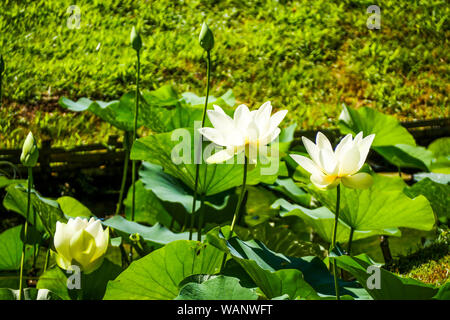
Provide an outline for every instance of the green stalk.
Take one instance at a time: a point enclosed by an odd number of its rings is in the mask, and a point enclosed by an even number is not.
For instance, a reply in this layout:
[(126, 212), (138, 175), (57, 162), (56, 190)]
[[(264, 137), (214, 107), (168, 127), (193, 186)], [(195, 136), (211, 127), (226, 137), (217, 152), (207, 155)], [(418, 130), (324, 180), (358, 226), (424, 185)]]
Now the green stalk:
[(204, 204), (204, 194), (201, 199), (201, 203), (199, 219), (198, 230), (197, 237), (197, 241), (201, 241), (202, 231), (203, 226), (204, 222), (205, 211)]
[(353, 227), (351, 227), (349, 238), (348, 245), (348, 247), (347, 252), (348, 250), (348, 255), (351, 256), (351, 253), (352, 243), (354, 231)]
[(25, 254), (27, 239), (28, 223), (29, 215), (31, 204), (31, 195), (32, 173), (32, 167), (28, 167), (28, 182), (27, 201), (27, 205), (26, 218), (24, 230), (24, 241), (22, 251), (20, 267), (20, 272), (19, 293), (19, 300), (22, 300), (23, 296), (23, 274), (24, 264)]
[[(200, 165), (201, 161), (196, 164), (196, 170), (195, 179), (194, 192), (192, 210), (191, 222), (189, 234), (189, 240), (192, 240), (193, 227), (195, 219), (195, 215), (197, 195), (199, 175)], [(206, 116), (210, 86), (210, 68), (211, 62), (210, 51), (207, 51), (207, 90), (204, 108), (203, 110), (201, 127), (204, 127)], [(200, 135), (200, 140), (197, 147), (196, 154), (196, 159), (201, 159), (203, 140)], [(206, 168), (205, 170), (205, 178), (206, 176)], [(199, 225), (201, 222), (199, 218), (199, 220)], [(200, 224), (198, 228), (200, 229)]]
[[(337, 194), (336, 207), (335, 220), (333, 233), (333, 237), (331, 246), (331, 250), (335, 249), (336, 243), (336, 237), (337, 233), (338, 221), (340, 206), (340, 183), (337, 187)], [(334, 261), (333, 266), (333, 272), (334, 282), (335, 288), (336, 300), (340, 300), (337, 273), (337, 265), (336, 261)]]
[(125, 153), (125, 156), (123, 170), (121, 186), (119, 195), (119, 199), (117, 205), (115, 215), (119, 215), (122, 208), (123, 203), (123, 199), (125, 191), (126, 182), (128, 170), (129, 160), (130, 156), (129, 139), (129, 132), (125, 130), (124, 136), (124, 140), (123, 144)]
[(43, 271), (44, 269), (44, 273), (47, 270), (50, 256), (50, 248), (48, 248), (46, 254), (46, 256)]
[[(137, 136), (138, 115), (139, 107), (139, 89), (140, 67), (140, 56), (139, 51), (136, 51), (137, 55), (137, 75), (136, 84), (135, 113), (134, 117), (133, 140), (133, 145), (136, 140)], [(135, 217), (135, 191), (136, 169), (136, 160), (133, 160), (132, 163), (132, 213), (131, 220), (134, 221)], [(132, 246), (130, 249), (130, 261), (134, 260), (133, 259)]]
[[(241, 206), (242, 203), (245, 195), (246, 187), (247, 172), (248, 166), (248, 160), (246, 156), (245, 158), (244, 167), (243, 178), (242, 189), (240, 195), (234, 214), (230, 229), (230, 233), (227, 239), (228, 241), (231, 237), (236, 223), (237, 222)], [(227, 256), (227, 253), (224, 253), (221, 269), (222, 270), (225, 264)]]
[(0, 72), (0, 108), (2, 105), (2, 81), (3, 75), (2, 77), (2, 72)]

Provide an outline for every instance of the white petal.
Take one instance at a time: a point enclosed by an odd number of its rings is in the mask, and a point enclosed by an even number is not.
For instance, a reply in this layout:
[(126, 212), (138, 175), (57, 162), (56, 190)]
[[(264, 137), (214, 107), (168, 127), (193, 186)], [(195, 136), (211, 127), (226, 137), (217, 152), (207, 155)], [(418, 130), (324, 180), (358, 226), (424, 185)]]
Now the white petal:
[[(97, 247), (100, 244), (103, 239), (103, 229), (100, 220), (93, 220), (93, 221), (89, 223), (85, 230), (88, 232), (95, 238)], [(99, 237), (100, 235), (100, 239)]]
[(310, 179), (313, 184), (319, 188), (323, 189), (324, 188), (331, 188), (335, 186), (339, 183), (339, 179), (338, 179), (334, 176), (330, 176), (322, 174), (318, 175), (311, 175)]
[(355, 137), (353, 141), (354, 141), (354, 144), (359, 145), (359, 144), (362, 140), (363, 136), (363, 132), (362, 131), (358, 133)]
[(272, 115), (270, 119), (270, 125), (271, 129), (278, 127), (278, 126), (287, 114), (288, 110), (281, 110)]
[(261, 138), (259, 138), (259, 145), (266, 145), (270, 143), (278, 137), (281, 131), (281, 129), (277, 127), (274, 131), (269, 132)]
[(329, 175), (337, 175), (339, 169), (337, 160), (333, 151), (331, 151), (327, 148), (323, 149), (321, 149), (319, 153), (320, 165), (323, 170)]
[(362, 139), (358, 146), (360, 153), (360, 159), (358, 165), (358, 170), (361, 168), (366, 160), (368, 154), (372, 143), (375, 137), (375, 134), (372, 134)]
[(345, 186), (349, 188), (360, 189), (366, 189), (370, 187), (373, 183), (373, 179), (370, 174), (364, 172), (360, 172), (351, 176), (347, 176), (342, 178), (342, 182)]
[(305, 137), (302, 137), (302, 140), (305, 147), (312, 160), (318, 165), (320, 164), (319, 155), (319, 149), (312, 141)]
[(88, 223), (87, 219), (83, 219), (79, 217), (77, 217), (74, 219), (70, 218), (67, 224), (66, 232), (68, 232), (72, 235), (79, 231), (79, 230), (83, 229), (87, 227)]
[(217, 105), (213, 105), (213, 107), (215, 111), (224, 115), (226, 115), (226, 114), (221, 107)]
[(304, 169), (313, 175), (322, 175), (321, 169), (310, 159), (300, 155), (294, 154), (290, 154), (291, 157)]
[(234, 113), (234, 123), (235, 127), (240, 128), (246, 128), (251, 120), (252, 120), (252, 117), (248, 108), (245, 104), (240, 104), (237, 108)]
[(96, 260), (97, 259), (106, 253), (109, 243), (109, 228), (106, 228), (105, 230), (100, 233), (96, 239), (96, 246), (97, 244), (96, 252), (92, 259), (92, 260)]
[(255, 121), (251, 121), (248, 126), (246, 132), (246, 137), (249, 143), (250, 142), (257, 142), (259, 138), (260, 132), (258, 126)]
[(210, 141), (211, 141), (218, 145), (224, 146), (226, 142), (225, 141), (221, 132), (214, 128), (204, 127), (206, 128), (200, 128), (199, 131), (200, 133)]
[(208, 158), (206, 161), (209, 164), (220, 163), (224, 162), (228, 160), (234, 156), (235, 152), (234, 148), (227, 148), (227, 149), (217, 152)]
[(339, 143), (336, 147), (335, 152), (337, 158), (339, 159), (340, 157), (340, 152), (344, 149), (345, 149), (348, 144), (351, 144), (352, 140), (352, 134), (347, 134)]
[(354, 145), (349, 148), (345, 148), (348, 150), (343, 150), (340, 155), (340, 158), (338, 159), (339, 163), (339, 176), (351, 175), (351, 174), (355, 173), (359, 170), (358, 166), (360, 159), (360, 155), (359, 148), (355, 145)]
[(58, 221), (57, 221), (56, 225), (56, 229), (54, 237), (54, 245), (57, 252), (65, 258), (65, 259), (70, 261), (72, 258), (70, 254), (70, 238), (72, 234), (67, 230), (67, 225)]
[(254, 117), (254, 120), (259, 129), (260, 133), (268, 131), (270, 128), (270, 123), (272, 107), (270, 101), (264, 103), (257, 111)]
[(330, 142), (326, 136), (323, 133), (319, 132), (318, 133), (316, 137), (316, 144), (319, 149), (320, 150), (325, 149), (330, 151), (333, 152), (333, 150)]
[(221, 131), (224, 135), (229, 132), (234, 130), (234, 125), (233, 121), (229, 116), (222, 112), (220, 112), (213, 110), (207, 110), (208, 117), (210, 120), (215, 129)]

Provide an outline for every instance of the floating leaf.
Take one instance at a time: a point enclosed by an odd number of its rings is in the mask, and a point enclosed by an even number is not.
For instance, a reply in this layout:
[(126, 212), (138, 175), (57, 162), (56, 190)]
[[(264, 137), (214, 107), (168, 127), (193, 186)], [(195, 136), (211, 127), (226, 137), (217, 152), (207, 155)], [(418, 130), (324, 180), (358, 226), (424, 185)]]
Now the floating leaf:
[[(18, 270), (20, 267), (21, 256), (22, 254), (23, 243), (21, 239), (21, 235), (22, 225), (20, 225), (6, 230), (0, 234), (0, 270), (3, 271), (7, 270), (11, 271), (14, 270)], [(25, 261), (31, 256), (32, 252), (31, 247), (27, 247), (25, 253)]]
[(195, 241), (180, 240), (172, 242), (160, 249), (156, 250), (142, 258), (134, 262), (113, 281), (109, 282), (104, 299), (109, 300), (162, 300), (173, 299), (178, 296), (180, 282), (184, 279), (191, 275), (198, 274), (213, 274), (218, 272), (222, 261), (223, 253), (209, 244), (205, 244)]
[[(248, 274), (254, 282), (269, 299), (288, 294), (291, 299), (317, 299), (325, 295), (333, 295), (334, 291), (334, 281), (326, 266), (319, 258), (310, 256), (298, 258), (290, 257), (269, 250), (264, 244), (257, 240), (243, 241), (233, 236), (228, 242), (218, 226), (207, 234), (207, 241), (216, 247), (231, 255), (242, 267)], [(341, 294), (348, 294), (355, 297), (360, 296), (364, 296), (364, 290), (354, 283), (339, 281), (341, 288)], [(229, 230), (224, 230), (229, 233)]]
[[(339, 267), (345, 270), (355, 276), (359, 282), (375, 300), (421, 300), (430, 299), (436, 294), (438, 290), (432, 286), (410, 278), (402, 278), (379, 267), (366, 255), (359, 255), (354, 257), (346, 256), (341, 256), (335, 258)], [(380, 271), (379, 281), (379, 288), (375, 287), (368, 287), (368, 282), (373, 284), (371, 279), (369, 279), (376, 271), (368, 272), (368, 268), (372, 266)]]
[(67, 273), (63, 270), (57, 267), (46, 271), (40, 278), (37, 284), (37, 289), (48, 289), (57, 294), (62, 300), (74, 300), (78, 299), (89, 300), (101, 300), (104, 295), (108, 281), (115, 279), (121, 271), (121, 268), (107, 259), (105, 259), (100, 267), (92, 273), (86, 275), (82, 273), (80, 275), (80, 289), (68, 289), (68, 277), (75, 277), (75, 273)]
[[(104, 221), (103, 220), (103, 225), (107, 226), (115, 230), (123, 233), (129, 235), (138, 233), (144, 240), (149, 242), (153, 245), (159, 246), (163, 246), (173, 241), (180, 240), (185, 240), (189, 239), (189, 232), (178, 233), (174, 233), (165, 227), (158, 223), (151, 227), (146, 226), (127, 220), (120, 216), (115, 216)], [(195, 232), (192, 237), (196, 239), (197, 235)], [(123, 238), (128, 239), (128, 236)]]
[(449, 198), (450, 190), (450, 185), (446, 184), (437, 183), (428, 178), (424, 178), (410, 187), (405, 187), (404, 191), (409, 197), (414, 198), (420, 195), (424, 195), (430, 203), (433, 210), (437, 216), (439, 220), (443, 223), (447, 223), (450, 217), (450, 196)]
[[(341, 188), (341, 197), (340, 201), (341, 207), (339, 218), (350, 227), (355, 230), (362, 231), (382, 230), (402, 227), (428, 231), (432, 229), (436, 221), (435, 216), (428, 200), (423, 196), (419, 196), (413, 199), (409, 198), (403, 191), (406, 185), (402, 179), (398, 177), (389, 177), (378, 175), (373, 175), (374, 184), (369, 188), (364, 190)], [(316, 188), (310, 184), (307, 188), (319, 200), (332, 211), (335, 211), (336, 199), (336, 189), (323, 191)]]
[(201, 283), (190, 282), (182, 287), (179, 294), (174, 300), (255, 300), (259, 297), (253, 290), (242, 287), (239, 279), (220, 275), (209, 279)]
[[(279, 213), (283, 217), (296, 216), (302, 219), (313, 228), (316, 233), (324, 240), (331, 243), (334, 228), (335, 216), (327, 207), (322, 207), (311, 209), (298, 205), (292, 204), (283, 199), (279, 199), (271, 206), (276, 207), (280, 207), (286, 211)], [(354, 230), (353, 240), (357, 240), (366, 238), (377, 235), (401, 236), (400, 230), (396, 228), (387, 229), (381, 230)], [(341, 219), (339, 220), (336, 237), (336, 241), (342, 243), (348, 242), (351, 230), (350, 226)]]

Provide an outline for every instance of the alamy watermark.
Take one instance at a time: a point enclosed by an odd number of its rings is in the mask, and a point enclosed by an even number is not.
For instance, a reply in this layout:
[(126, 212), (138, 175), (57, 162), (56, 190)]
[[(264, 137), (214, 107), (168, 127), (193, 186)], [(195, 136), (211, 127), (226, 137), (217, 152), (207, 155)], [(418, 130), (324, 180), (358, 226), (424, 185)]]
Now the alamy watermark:
[(367, 19), (366, 24), (367, 28), (372, 30), (373, 29), (380, 29), (381, 25), (381, 8), (376, 5), (370, 5), (367, 9), (366, 13), (372, 13)]
[(70, 29), (80, 29), (81, 17), (81, 8), (76, 5), (72, 5), (68, 7), (66, 13), (70, 15), (67, 20), (67, 27)]

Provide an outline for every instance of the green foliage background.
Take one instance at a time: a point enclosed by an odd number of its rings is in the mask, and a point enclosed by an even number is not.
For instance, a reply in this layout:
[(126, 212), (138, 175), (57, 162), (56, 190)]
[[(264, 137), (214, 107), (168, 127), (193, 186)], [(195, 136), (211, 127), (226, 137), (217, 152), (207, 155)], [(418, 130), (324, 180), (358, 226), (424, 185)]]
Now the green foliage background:
[(374, 1), (305, 1), (203, 1), (193, 0), (175, 1), (81, 0), (76, 3), (81, 9), (80, 29), (67, 28), (68, 7), (74, 3), (70, 0), (20, 1), (5, 0), (0, 2), (0, 50), (6, 61), (6, 73), (3, 80), (4, 102), (0, 111), (0, 147), (18, 147), (29, 129), (54, 137), (56, 144), (71, 145), (108, 139), (109, 125), (100, 123), (94, 116), (68, 113), (57, 105), (58, 98), (63, 95), (73, 99), (84, 96), (104, 100), (118, 99), (122, 94), (134, 88), (134, 55), (129, 44), (131, 25), (138, 24), (144, 43), (142, 58), (142, 88), (154, 89), (168, 83), (174, 84), (179, 92), (191, 91), (204, 96), (205, 80), (205, 62), (202, 48), (197, 44), (202, 21), (208, 22), (215, 35), (215, 47), (212, 53), (212, 95), (219, 96), (231, 88), (239, 101), (255, 108), (270, 98), (276, 108), (288, 108), (290, 122), (298, 122), (301, 129), (330, 126), (337, 117), (342, 101), (351, 106), (369, 106), (403, 119), (448, 117), (449, 65), (449, 24), (450, 8), (445, 0), (419, 1), (378, 1), (381, 11), (381, 30), (369, 30), (365, 24), (369, 15), (365, 10)]

